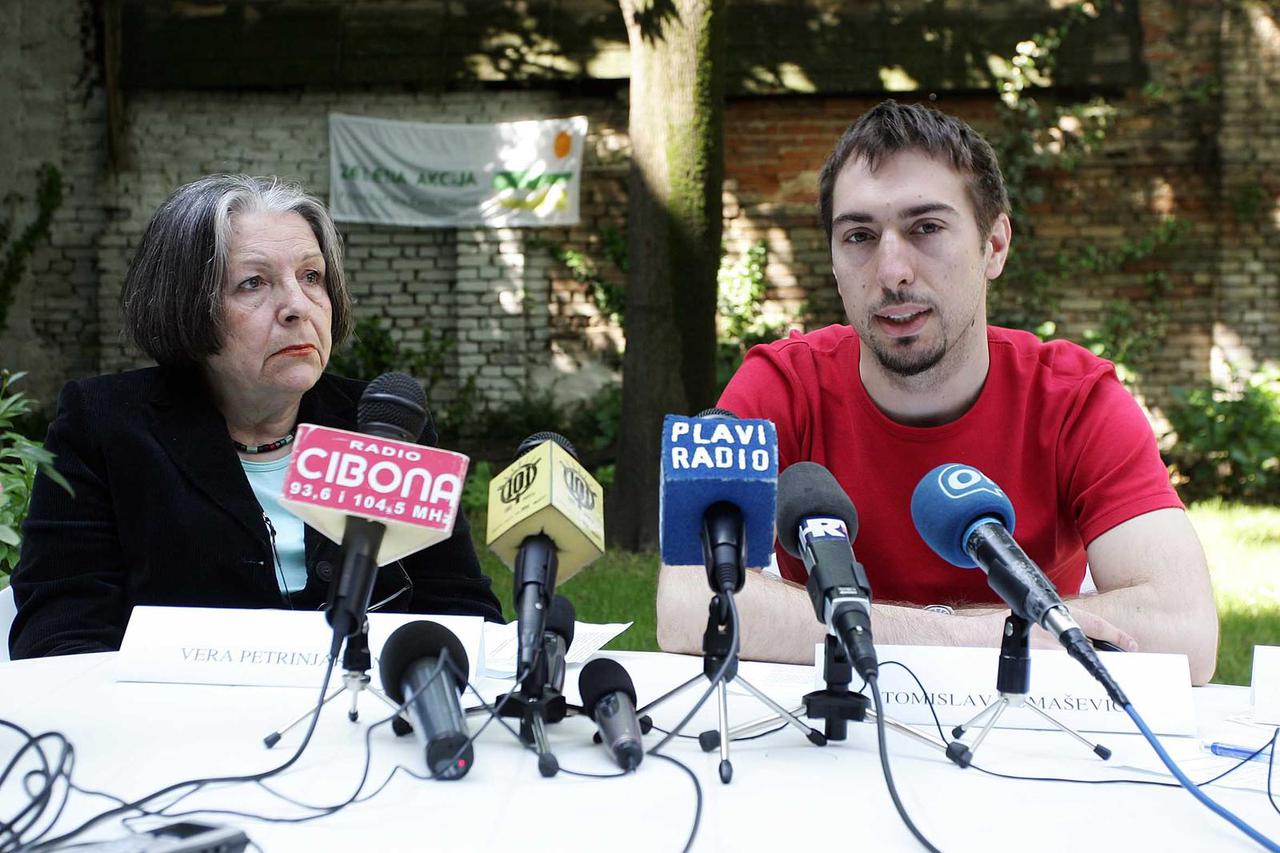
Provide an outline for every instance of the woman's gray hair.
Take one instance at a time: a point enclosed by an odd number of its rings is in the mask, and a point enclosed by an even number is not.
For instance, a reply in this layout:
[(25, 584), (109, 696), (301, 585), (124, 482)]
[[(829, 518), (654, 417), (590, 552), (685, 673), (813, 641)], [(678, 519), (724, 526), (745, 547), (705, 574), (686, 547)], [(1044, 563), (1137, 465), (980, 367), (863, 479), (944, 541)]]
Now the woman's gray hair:
[(333, 348), (339, 347), (349, 335), (353, 324), (351, 302), (344, 271), (342, 245), (335, 226), (323, 204), (294, 183), (274, 177), (252, 177), (245, 175), (211, 175), (177, 188), (152, 216), (127, 272), (122, 298), (126, 333), (135, 344), (162, 365), (200, 363), (221, 349), (224, 327), (223, 293), (234, 217), (242, 213), (297, 213), (310, 225), (324, 258), (326, 287), (331, 304)]

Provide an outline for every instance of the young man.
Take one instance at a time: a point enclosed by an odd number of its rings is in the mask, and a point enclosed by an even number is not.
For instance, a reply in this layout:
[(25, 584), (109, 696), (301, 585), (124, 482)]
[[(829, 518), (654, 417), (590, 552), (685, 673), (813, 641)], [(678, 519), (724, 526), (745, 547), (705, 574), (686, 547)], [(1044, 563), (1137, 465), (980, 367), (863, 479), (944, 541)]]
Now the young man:
[[(881, 643), (997, 645), (1007, 613), (980, 570), (960, 570), (933, 554), (916, 533), (909, 512), (911, 492), (924, 473), (943, 463), (970, 463), (1002, 485), (1018, 513), (1016, 538), (1065, 597), (1077, 597), (1087, 564), (1099, 594), (1069, 602), (1086, 635), (1131, 650), (1186, 653), (1196, 685), (1211, 678), (1216, 658), (1217, 622), (1203, 551), (1169, 480), (1143, 412), (1119, 383), (1111, 364), (1066, 341), (1041, 342), (1031, 335), (986, 324), (986, 285), (1002, 273), (1011, 241), (1007, 196), (993, 150), (968, 124), (929, 108), (886, 101), (861, 117), (839, 140), (820, 177), (820, 209), (832, 252), (833, 271), (850, 326), (833, 326), (752, 349), (718, 403), (741, 417), (770, 418), (778, 427), (780, 470), (801, 459), (827, 466), (854, 501), (861, 519), (854, 552), (867, 569), (873, 592), (873, 632)], [(738, 599), (744, 657), (809, 663), (823, 634), (804, 589), (804, 566), (778, 549), (781, 580), (752, 571)], [(702, 567), (663, 567), (658, 590), (658, 640), (668, 651), (698, 652), (709, 593)], [(1053, 642), (1038, 628), (1037, 645)]]

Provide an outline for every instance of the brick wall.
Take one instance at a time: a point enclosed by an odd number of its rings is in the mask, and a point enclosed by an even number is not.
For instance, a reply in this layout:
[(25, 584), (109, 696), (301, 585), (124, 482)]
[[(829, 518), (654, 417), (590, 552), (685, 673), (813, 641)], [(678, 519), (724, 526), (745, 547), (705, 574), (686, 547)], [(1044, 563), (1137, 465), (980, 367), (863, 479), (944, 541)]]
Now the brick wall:
[[(321, 198), (327, 198), (329, 177), (327, 114), (337, 112), (430, 122), (496, 122), (586, 113), (590, 122), (580, 225), (569, 229), (432, 229), (352, 224), (340, 225), (347, 247), (347, 270), (358, 317), (374, 316), (409, 348), (417, 345), (423, 328), (456, 340), (438, 403), (450, 400), (460, 377), (474, 377), (479, 391), (488, 400), (515, 400), (534, 386), (552, 386), (563, 396), (581, 395), (571, 369), (584, 365), (598, 387), (603, 366), (595, 348), (567, 339), (586, 330), (565, 322), (569, 316), (593, 314), (577, 283), (553, 275), (553, 257), (537, 240), (554, 246), (590, 243), (601, 222), (618, 220), (618, 127), (625, 127), (625, 107), (612, 98), (565, 98), (550, 92), (426, 94), (391, 92), (221, 93), (143, 92), (130, 95), (126, 114), (130, 168), (109, 177), (107, 191), (115, 212), (98, 242), (98, 302), (105, 306), (100, 323), (101, 371), (113, 371), (147, 363), (122, 339), (117, 304), (127, 265), (149, 216), (174, 187), (213, 171), (276, 174), (296, 181)], [(553, 340), (565, 357), (552, 363)]]
[(1228, 362), (1247, 369), (1262, 363), (1280, 361), (1280, 132), (1280, 5), (1252, 0), (1230, 3), (1222, 20), (1222, 118), (1222, 206), (1217, 275), (1218, 287), (1214, 334), (1218, 348), (1215, 369), (1222, 375)]
[[(1157, 269), (1167, 272), (1172, 289), (1161, 310), (1166, 313), (1155, 356), (1137, 381), (1138, 396), (1158, 415), (1175, 388), (1207, 381), (1212, 364), (1229, 360), (1250, 367), (1280, 358), (1280, 170), (1280, 17), (1273, 5), (1245, 0), (1220, 6), (1217, 2), (1148, 2), (1140, 4), (1149, 82), (1143, 90), (1109, 98), (1115, 110), (1102, 151), (1070, 171), (1036, 175), (1048, 189), (1044, 202), (1030, 206), (1029, 221), (1015, 222), (1013, 252), (1032, 252), (1035, 262), (1048, 265), (1060, 251), (1077, 252), (1086, 245), (1108, 253), (1150, 236), (1164, 218), (1177, 217), (1189, 226), (1185, 235), (1147, 259), (1066, 283), (1059, 294), (1058, 335), (1077, 339), (1098, 326), (1104, 306), (1117, 299), (1135, 306), (1138, 332), (1155, 335), (1160, 324), (1145, 310), (1147, 273)], [(858, 115), (881, 99), (877, 97), (793, 96), (742, 99), (730, 102), (726, 119), (726, 248), (736, 254), (762, 239), (769, 246), (769, 302), (775, 312), (805, 318), (808, 327), (844, 320), (816, 210), (817, 174), (838, 135)], [(997, 129), (989, 95), (939, 97), (937, 105), (988, 132)], [(1020, 239), (1031, 227), (1037, 232), (1034, 244)], [(914, 93), (900, 93), (900, 100), (920, 99)]]
[[(120, 338), (118, 297), (126, 266), (147, 218), (173, 187), (212, 171), (274, 173), (298, 180), (323, 198), (328, 192), (326, 115), (330, 110), (422, 121), (497, 121), (586, 113), (591, 126), (579, 226), (553, 229), (417, 229), (346, 225), (350, 278), (360, 314), (376, 316), (410, 347), (423, 327), (456, 338), (444, 399), (461, 378), (474, 376), (487, 398), (512, 400), (534, 388), (553, 388), (561, 397), (588, 395), (617, 376), (622, 333), (599, 312), (589, 287), (552, 259), (551, 249), (574, 249), (594, 261), (597, 275), (618, 284), (622, 277), (604, 258), (602, 229), (625, 225), (627, 161), (625, 86), (610, 94), (584, 94), (572, 88), (431, 93), (400, 88), (286, 91), (128, 90), (125, 100), (126, 171), (110, 172), (105, 161), (105, 109), (90, 37), (81, 34), (89, 0), (17, 0), (0, 6), (0, 30), (19, 34), (0, 43), (0, 75), (18, 85), (0, 87), (0, 106), (12, 117), (14, 155), (0, 160), (0, 195), (31, 193), (37, 164), (53, 158), (68, 180), (68, 200), (19, 287), (8, 328), (0, 336), (0, 364), (32, 370), (31, 389), (48, 403), (62, 379), (142, 364)], [(1163, 218), (1175, 216), (1190, 224), (1186, 236), (1144, 263), (1080, 278), (1061, 293), (1060, 334), (1079, 338), (1112, 299), (1143, 305), (1145, 275), (1155, 267), (1168, 271), (1173, 289), (1158, 358), (1142, 377), (1139, 392), (1158, 411), (1173, 387), (1203, 380), (1227, 359), (1248, 366), (1280, 359), (1280, 185), (1276, 176), (1280, 150), (1280, 12), (1262, 0), (1145, 0), (1138, 5), (1147, 85), (1110, 96), (1115, 111), (1103, 151), (1071, 172), (1041, 175), (1050, 192), (1015, 228), (1014, 252), (1031, 252), (1025, 230), (1035, 226), (1039, 261), (1047, 264), (1058, 250), (1113, 249), (1150, 234)], [(734, 258), (762, 239), (769, 248), (768, 310), (816, 325), (843, 319), (815, 206), (817, 172), (840, 131), (881, 96), (779, 95), (732, 98), (726, 110), (725, 247)], [(937, 103), (982, 128), (993, 128), (994, 113), (988, 94), (952, 94)]]
[(16, 234), (35, 217), (36, 173), (42, 163), (52, 163), (63, 176), (64, 200), (54, 217), (50, 237), (38, 246), (15, 290), (6, 328), (0, 332), (0, 366), (30, 373), (20, 388), (50, 408), (62, 383), (67, 377), (95, 373), (98, 369), (96, 345), (98, 334), (96, 238), (106, 219), (98, 189), (105, 162), (103, 139), (106, 106), (94, 74), (92, 29), (87, 21), (88, 5), (80, 0), (11, 0), (0, 4), (0, 82), (0, 112), (6, 123), (0, 157), (0, 217), (10, 221)]

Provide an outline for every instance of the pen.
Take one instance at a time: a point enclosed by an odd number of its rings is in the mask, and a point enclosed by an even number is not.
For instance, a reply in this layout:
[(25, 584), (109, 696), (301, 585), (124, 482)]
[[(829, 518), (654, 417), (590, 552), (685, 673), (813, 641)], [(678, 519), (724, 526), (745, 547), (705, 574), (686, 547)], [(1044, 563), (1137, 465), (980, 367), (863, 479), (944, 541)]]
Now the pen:
[(1218, 756), (1240, 760), (1270, 761), (1270, 757), (1265, 749), (1269, 744), (1265, 744), (1261, 747), (1253, 748), (1222, 743), (1214, 742), (1207, 745), (1207, 749), (1213, 754)]

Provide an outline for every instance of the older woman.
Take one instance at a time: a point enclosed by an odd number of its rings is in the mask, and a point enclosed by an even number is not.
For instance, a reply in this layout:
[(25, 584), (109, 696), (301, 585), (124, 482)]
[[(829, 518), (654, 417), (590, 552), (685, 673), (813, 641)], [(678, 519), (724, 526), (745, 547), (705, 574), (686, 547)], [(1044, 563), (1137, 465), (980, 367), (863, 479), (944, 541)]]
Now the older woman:
[[(354, 430), (362, 383), (323, 373), (333, 348), (348, 336), (352, 323), (339, 239), (324, 206), (297, 187), (274, 179), (218, 175), (204, 178), (176, 190), (151, 219), (125, 280), (124, 310), (127, 333), (159, 366), (67, 383), (46, 441), (75, 495), (39, 476), (26, 520), (21, 560), (11, 579), (19, 609), (9, 637), (13, 658), (118, 649), (134, 604), (318, 608), (340, 563), (338, 546), (304, 525), (277, 503), (299, 421)], [(499, 605), (477, 563), (466, 520), (460, 516), (451, 539), (381, 569), (371, 602), (402, 611), (476, 614), (499, 620)], [(421, 441), (434, 444), (436, 435), (429, 422)]]

